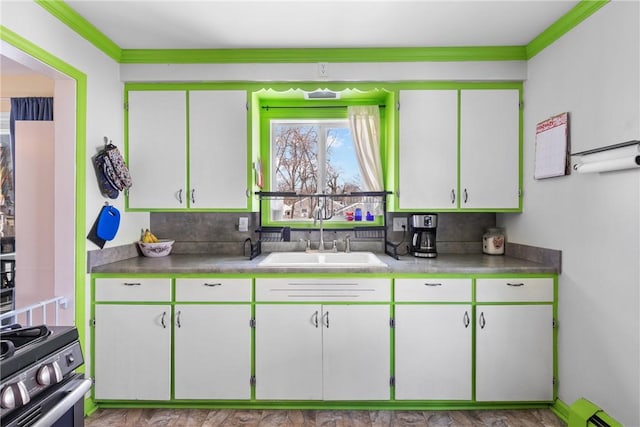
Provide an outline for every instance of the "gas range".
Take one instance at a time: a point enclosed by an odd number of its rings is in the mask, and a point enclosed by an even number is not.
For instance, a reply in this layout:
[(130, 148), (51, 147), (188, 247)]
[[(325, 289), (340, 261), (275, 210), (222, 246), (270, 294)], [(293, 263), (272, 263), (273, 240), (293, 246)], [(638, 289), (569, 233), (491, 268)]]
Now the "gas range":
[(0, 358), (0, 412), (1, 426), (22, 425), (37, 425), (24, 420), (22, 416), (36, 407), (37, 416), (31, 416), (34, 422), (43, 415), (42, 401), (48, 395), (53, 393), (77, 375), (73, 371), (84, 364), (84, 362), (76, 328), (71, 326), (53, 327), (55, 326), (39, 326), (11, 329), (0, 332), (1, 351)]

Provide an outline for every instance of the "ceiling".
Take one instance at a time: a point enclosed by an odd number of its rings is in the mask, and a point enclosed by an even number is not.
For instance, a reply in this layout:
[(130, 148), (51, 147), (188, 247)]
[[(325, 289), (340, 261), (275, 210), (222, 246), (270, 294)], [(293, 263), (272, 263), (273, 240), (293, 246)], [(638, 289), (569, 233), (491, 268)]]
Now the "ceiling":
[[(280, 48), (355, 48), (388, 47), (524, 46), (580, 2), (580, 0), (357, 0), (289, 0), (283, 1), (253, 0), (67, 0), (66, 3), (122, 49), (257, 49)], [(31, 69), (4, 57), (0, 57), (0, 72), (4, 75), (22, 75), (34, 73)]]
[(67, 0), (66, 3), (122, 49), (215, 49), (322, 48), (493, 46), (522, 46), (528, 43), (577, 4), (580, 0), (504, 0), (498, 1), (476, 0), (293, 0), (283, 1), (255, 0), (119, 0)]

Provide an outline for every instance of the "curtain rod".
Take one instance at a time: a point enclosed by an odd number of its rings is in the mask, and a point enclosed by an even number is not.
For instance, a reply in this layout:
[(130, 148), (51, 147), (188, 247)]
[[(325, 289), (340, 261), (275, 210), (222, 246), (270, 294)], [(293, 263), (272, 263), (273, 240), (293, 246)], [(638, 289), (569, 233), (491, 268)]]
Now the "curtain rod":
[[(346, 106), (262, 106), (261, 108), (266, 110), (273, 109), (293, 109), (298, 108), (307, 109), (311, 108), (326, 109), (345, 109), (348, 107)], [(378, 105), (379, 108), (384, 108), (387, 106), (385, 105)]]

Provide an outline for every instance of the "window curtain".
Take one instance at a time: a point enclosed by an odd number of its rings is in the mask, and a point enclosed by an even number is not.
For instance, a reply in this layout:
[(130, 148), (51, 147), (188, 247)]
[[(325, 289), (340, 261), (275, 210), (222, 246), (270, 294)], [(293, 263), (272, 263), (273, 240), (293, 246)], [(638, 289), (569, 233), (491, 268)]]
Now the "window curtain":
[[(11, 98), (10, 123), (10, 144), (12, 165), (15, 165), (15, 120), (30, 120), (53, 121), (53, 97), (25, 97), (23, 98)], [(13, 179), (15, 183), (15, 173), (13, 173)]]
[(349, 106), (347, 110), (349, 122), (361, 175), (365, 186), (365, 191), (384, 191), (383, 176), (380, 152), (380, 140), (379, 136), (380, 128), (380, 123), (379, 110), (377, 105), (371, 106)]

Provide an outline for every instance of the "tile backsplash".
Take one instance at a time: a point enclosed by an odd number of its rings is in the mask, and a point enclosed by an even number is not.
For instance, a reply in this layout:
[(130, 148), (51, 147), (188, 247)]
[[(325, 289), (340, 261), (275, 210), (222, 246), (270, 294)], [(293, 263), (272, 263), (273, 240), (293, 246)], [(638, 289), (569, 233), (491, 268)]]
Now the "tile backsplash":
[[(250, 237), (254, 243), (259, 235), (254, 231), (258, 226), (258, 213), (211, 213), (189, 212), (152, 212), (150, 216), (150, 227), (158, 237), (175, 239), (173, 253), (179, 254), (212, 253), (210, 254), (242, 255), (245, 240)], [(437, 241), (438, 253), (482, 253), (482, 237), (487, 227), (495, 227), (497, 216), (493, 213), (438, 213)], [(359, 246), (371, 250), (383, 250), (383, 243), (381, 239), (355, 236), (352, 230), (325, 230), (325, 241), (328, 245), (334, 239), (338, 240), (338, 248), (342, 249), (342, 242), (346, 234), (351, 235), (352, 248), (358, 250)], [(403, 254), (410, 239), (409, 230), (403, 238), (403, 232), (392, 232), (392, 217), (407, 217), (408, 214), (389, 213), (387, 218), (388, 230), (388, 240), (400, 244), (399, 252)], [(287, 250), (303, 249), (305, 244), (299, 241), (310, 238), (316, 245), (319, 239), (318, 231), (291, 230), (291, 243), (287, 244)], [(249, 224), (246, 232), (238, 230), (239, 217), (248, 217)]]

